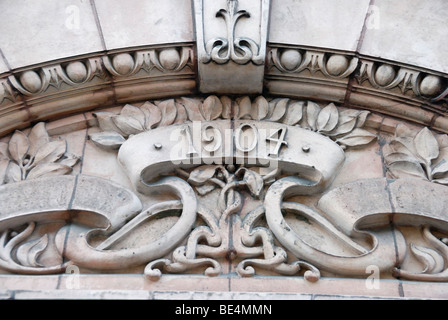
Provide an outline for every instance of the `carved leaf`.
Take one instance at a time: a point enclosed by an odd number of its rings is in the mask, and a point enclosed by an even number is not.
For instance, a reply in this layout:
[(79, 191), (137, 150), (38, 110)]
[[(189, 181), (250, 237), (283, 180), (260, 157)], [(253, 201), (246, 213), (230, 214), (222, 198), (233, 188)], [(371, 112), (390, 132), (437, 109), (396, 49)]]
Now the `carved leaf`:
[(200, 111), (201, 103), (202, 105), (201, 100), (182, 97), (179, 101), (184, 105), (188, 115), (189, 120), (192, 121), (200, 121), (204, 120)]
[(433, 178), (436, 179), (441, 178), (447, 174), (448, 172), (448, 162), (444, 159), (433, 168), (431, 173)]
[(302, 101), (298, 101), (300, 102), (295, 102), (291, 103), (288, 107), (285, 115), (283, 119), (283, 123), (287, 125), (291, 125), (291, 126), (295, 125), (302, 119), (303, 115), (304, 102)]
[(225, 96), (222, 96), (220, 99), (223, 107), (222, 116), (223, 119), (230, 119), (232, 115), (232, 101), (229, 97)]
[(140, 121), (130, 116), (118, 115), (119, 116), (114, 116), (112, 119), (115, 124), (120, 130), (124, 135), (126, 137), (130, 135), (137, 134), (144, 131), (144, 128)]
[(177, 113), (176, 119), (175, 120), (173, 124), (180, 124), (185, 123), (188, 119), (188, 115), (183, 105), (179, 103), (176, 103)]
[(414, 157), (406, 153), (397, 152), (393, 152), (391, 153), (386, 155), (385, 157), (385, 161), (388, 165), (392, 164), (396, 162), (412, 162), (418, 164), (419, 164), (418, 160)]
[(276, 122), (281, 120), (279, 119), (282, 119), (286, 112), (287, 107), (289, 100), (288, 98), (284, 98), (277, 101), (276, 102), (273, 107), (272, 113), (270, 114), (269, 119), (270, 120)]
[(27, 242), (20, 246), (17, 250), (16, 255), (17, 259), (22, 265), (32, 267), (38, 267), (43, 266), (37, 262), (37, 260), (42, 252), (47, 248), (48, 244), (48, 235), (46, 234), (40, 238), (36, 240)]
[(212, 183), (205, 183), (205, 184), (197, 186), (196, 185), (196, 190), (199, 194), (203, 196), (209, 193), (215, 189), (216, 189), (216, 185)]
[(9, 160), (10, 158), (8, 150), (8, 144), (3, 142), (0, 142), (0, 160), (5, 160), (5, 159)]
[(22, 164), (23, 160), (29, 149), (29, 142), (28, 138), (23, 132), (16, 130), (9, 142), (9, 153), (11, 156), (12, 160), (16, 161), (18, 164)]
[(31, 169), (27, 177), (29, 179), (33, 179), (49, 175), (64, 175), (71, 172), (72, 168), (66, 165), (59, 163), (42, 163)]
[(443, 161), (448, 161), (448, 147), (442, 147), (440, 140), (438, 140), (439, 144), (439, 146), (441, 146), (439, 150), (439, 155), (437, 159), (433, 160), (434, 163), (438, 164)]
[(219, 98), (213, 95), (206, 98), (203, 103), (201, 109), (203, 116), (206, 121), (209, 121), (217, 119), (222, 113), (223, 107), (221, 102)]
[(39, 150), (45, 145), (50, 142), (50, 139), (44, 123), (40, 122), (41, 123), (36, 124), (31, 130), (28, 136), (29, 141), (30, 143), (30, 147), (28, 153), (33, 156), (36, 155), (37, 151)]
[(71, 167), (72, 167), (79, 161), (79, 157), (71, 153), (67, 153), (63, 156), (65, 157), (58, 163)]
[(1, 185), (5, 182), (6, 174), (8, 166), (8, 165), (10, 161), (9, 159), (1, 159), (0, 162), (0, 185)]
[(427, 180), (427, 176), (422, 167), (418, 162), (401, 161), (397, 161), (389, 165), (388, 169), (393, 178), (398, 179), (398, 178), (411, 176), (412, 177), (419, 178)]
[(191, 172), (188, 181), (193, 184), (199, 185), (204, 183), (210, 179), (215, 175), (216, 169), (217, 167), (213, 165), (205, 165), (198, 167)]
[(321, 109), (316, 103), (309, 101), (308, 101), (306, 110), (307, 120), (308, 125), (313, 131), (317, 130), (316, 124), (318, 116), (321, 110)]
[(329, 132), (336, 128), (337, 123), (338, 125), (339, 117), (339, 113), (336, 107), (333, 103), (331, 103), (320, 111), (318, 117), (316, 121), (316, 127), (319, 132)]
[(412, 156), (416, 157), (417, 153), (413, 142), (413, 138), (407, 137), (396, 137), (395, 139), (391, 141), (390, 146), (395, 152), (399, 152), (408, 154)]
[(20, 167), (15, 163), (11, 161), (8, 166), (5, 180), (7, 184), (8, 183), (11, 183), (18, 182), (22, 180), (22, 173)]
[(57, 141), (52, 141), (42, 146), (37, 152), (34, 160), (34, 164), (36, 164), (46, 162), (54, 162), (61, 158), (62, 156), (65, 152), (67, 147), (66, 145), (66, 141), (60, 140), (55, 140)]
[(336, 140), (337, 143), (339, 143), (344, 146), (351, 147), (366, 145), (378, 137), (374, 134), (366, 130), (358, 128), (355, 128), (352, 132)]
[(448, 177), (443, 177), (445, 178), (441, 178), (433, 179), (432, 182), (444, 185), (448, 185)]
[(352, 131), (356, 127), (357, 123), (358, 120), (356, 116), (340, 116), (339, 123), (335, 129), (328, 135), (333, 136), (338, 136), (347, 134)]
[(358, 128), (362, 128), (364, 125), (366, 121), (368, 116), (371, 113), (368, 111), (360, 111), (357, 116), (357, 122), (356, 127)]
[(141, 109), (135, 106), (128, 104), (126, 104), (122, 109), (120, 115), (133, 118), (139, 121), (143, 129), (145, 126), (145, 115)]
[(414, 141), (415, 147), (418, 154), (425, 163), (429, 165), (432, 161), (432, 160), (437, 158), (439, 154), (439, 147), (438, 143), (436, 139), (429, 129), (425, 127), (415, 136)]
[(258, 121), (263, 119), (267, 116), (269, 109), (269, 105), (267, 100), (262, 96), (258, 96), (254, 101), (252, 105), (251, 116), (253, 120), (258, 120)]
[[(339, 114), (339, 122), (334, 132), (338, 131), (340, 132), (345, 131), (346, 134), (355, 128), (362, 128), (364, 125), (368, 116), (371, 113), (368, 111), (362, 111), (350, 109), (345, 109), (347, 110), (342, 110)], [(353, 123), (353, 119), (355, 119), (355, 124), (353, 128), (347, 131), (348, 127), (351, 127), (352, 123)]]
[(158, 105), (161, 111), (162, 115), (162, 119), (160, 123), (159, 124), (160, 127), (171, 125), (174, 121), (177, 115), (177, 110), (174, 98), (169, 100), (160, 102)]
[(157, 126), (157, 124), (161, 121), (162, 115), (161, 110), (155, 105), (149, 102), (145, 102), (141, 107), (141, 109), (145, 116), (145, 125), (146, 129), (151, 129)]
[(264, 181), (261, 175), (256, 172), (243, 167), (243, 168), (238, 169), (235, 173), (236, 176), (240, 175), (243, 170), (244, 172), (243, 181), (244, 181), (250, 192), (254, 197), (259, 197), (264, 185)]
[(113, 119), (116, 115), (115, 113), (109, 112), (103, 111), (105, 112), (99, 112), (93, 113), (93, 116), (97, 119), (99, 128), (103, 131), (114, 131), (118, 133), (123, 134), (120, 130), (115, 124), (113, 120)]
[(250, 98), (247, 96), (243, 96), (245, 97), (238, 98), (236, 101), (237, 104), (239, 108), (238, 109), (238, 119), (246, 119), (251, 118), (251, 108), (252, 106)]
[(89, 136), (92, 141), (93, 142), (98, 146), (107, 150), (115, 150), (119, 148), (126, 140), (122, 135), (114, 131), (106, 131), (102, 132), (92, 133)]

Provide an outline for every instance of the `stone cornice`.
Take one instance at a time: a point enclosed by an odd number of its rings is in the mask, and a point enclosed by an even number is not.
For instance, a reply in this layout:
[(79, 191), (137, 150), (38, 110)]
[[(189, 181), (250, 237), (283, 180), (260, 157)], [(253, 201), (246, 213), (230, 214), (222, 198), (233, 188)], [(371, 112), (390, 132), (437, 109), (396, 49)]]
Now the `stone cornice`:
[(195, 93), (196, 84), (195, 79), (196, 75), (192, 44), (180, 44), (141, 48), (131, 48), (106, 54), (99, 54), (87, 57), (75, 57), (62, 61), (50, 62), (26, 69), (22, 68), (4, 75), (0, 80), (0, 135), (6, 134), (16, 129), (27, 127), (32, 123), (63, 117), (71, 114), (75, 114), (97, 108), (111, 106), (116, 104), (147, 99), (189, 94)]
[[(33, 123), (62, 117), (103, 107), (146, 100), (197, 94), (198, 90), (195, 48), (193, 44), (142, 48), (131, 48), (113, 53), (82, 58), (67, 59), (62, 62), (51, 62), (35, 67), (13, 71), (0, 77), (0, 134), (4, 135), (16, 129), (27, 127)], [(265, 94), (340, 103), (346, 106), (368, 110), (421, 124), (442, 132), (448, 132), (446, 75), (414, 66), (327, 49), (269, 44), (265, 76)], [(227, 92), (230, 96), (235, 92)]]
[(337, 102), (348, 106), (366, 109), (428, 126), (446, 133), (447, 90), (447, 76), (435, 71), (391, 61), (360, 55), (356, 53), (320, 48), (310, 48), (303, 46), (290, 46), (270, 44), (270, 50), (265, 78), (266, 89), (270, 94)]

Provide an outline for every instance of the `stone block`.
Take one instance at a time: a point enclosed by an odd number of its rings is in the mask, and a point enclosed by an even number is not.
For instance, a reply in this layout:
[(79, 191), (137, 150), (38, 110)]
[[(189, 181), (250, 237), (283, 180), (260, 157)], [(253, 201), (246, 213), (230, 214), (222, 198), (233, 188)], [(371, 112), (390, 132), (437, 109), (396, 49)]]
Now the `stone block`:
[(103, 50), (100, 35), (95, 20), (90, 1), (77, 1), (71, 0), (36, 2), (25, 3), (9, 0), (2, 2), (0, 17), (2, 24), (2, 31), (0, 38), (3, 53), (12, 69), (23, 67), (43, 62), (95, 52)]
[(109, 50), (121, 48), (168, 43), (190, 42), (194, 40), (191, 4), (189, 1), (177, 0), (160, 0), (150, 1), (138, 0), (124, 1), (97, 0), (95, 3), (106, 47)]
[[(448, 49), (448, 45), (446, 41), (440, 41), (440, 39), (445, 38), (447, 30), (445, 17), (448, 15), (448, 8), (444, 0), (433, 0), (424, 2), (417, 0), (402, 0), (396, 1), (376, 0), (370, 13), (371, 27), (367, 28), (360, 53), (385, 59), (394, 60), (443, 72), (448, 72), (448, 66), (444, 62), (443, 55)], [(376, 24), (374, 19), (377, 19)]]
[(270, 20), (269, 42), (274, 43), (297, 44), (314, 47), (321, 47), (352, 51), (356, 50), (363, 26), (365, 18), (369, 8), (369, 0), (345, 0), (327, 1), (323, 0), (311, 1), (279, 0), (272, 0)]

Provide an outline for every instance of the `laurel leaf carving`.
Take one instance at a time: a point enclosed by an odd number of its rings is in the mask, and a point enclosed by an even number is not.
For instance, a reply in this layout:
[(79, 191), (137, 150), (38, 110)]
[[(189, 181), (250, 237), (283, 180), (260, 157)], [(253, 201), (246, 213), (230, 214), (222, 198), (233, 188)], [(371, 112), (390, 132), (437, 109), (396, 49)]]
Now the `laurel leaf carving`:
[(72, 168), (66, 165), (59, 163), (42, 163), (40, 164), (39, 164), (30, 171), (27, 177), (29, 179), (39, 178), (40, 177), (46, 175), (64, 175), (71, 172)]
[(201, 106), (203, 116), (206, 121), (211, 121), (216, 119), (221, 116), (223, 108), (222, 104), (219, 98), (213, 95), (206, 98)]
[(104, 148), (108, 150), (115, 150), (119, 148), (126, 140), (122, 135), (114, 131), (105, 131), (101, 132), (91, 133), (89, 136), (92, 142), (93, 142), (98, 146)]
[(258, 121), (263, 119), (267, 116), (269, 109), (269, 105), (267, 100), (262, 96), (258, 96), (254, 101), (252, 104), (252, 107), (251, 116), (253, 120), (258, 120)]
[(414, 141), (415, 147), (417, 151), (418, 156), (420, 156), (422, 160), (424, 160), (426, 164), (430, 165), (432, 161), (438, 157), (439, 153), (439, 146), (437, 141), (434, 136), (429, 129), (425, 127), (415, 136)]
[(162, 113), (160, 109), (155, 105), (154, 104), (149, 102), (145, 102), (140, 108), (144, 114), (145, 116), (145, 126), (147, 129), (151, 129), (157, 126), (157, 124), (161, 121), (162, 117)]
[(212, 165), (204, 165), (198, 167), (191, 172), (188, 180), (189, 182), (197, 185), (202, 184), (209, 180), (210, 179), (215, 175), (216, 171), (216, 166)]
[(349, 147), (353, 147), (365, 145), (371, 142), (378, 137), (374, 134), (364, 129), (355, 128), (353, 131), (346, 135), (336, 140), (339, 143), (344, 146)]
[(301, 119), (302, 119), (303, 115), (303, 111), (305, 103), (302, 101), (298, 101), (300, 102), (295, 102), (291, 103), (288, 107), (285, 115), (282, 121), (284, 123), (287, 125), (291, 125), (292, 126), (298, 124)]
[(9, 142), (9, 153), (11, 156), (12, 160), (16, 161), (18, 164), (22, 164), (23, 160), (29, 149), (30, 144), (28, 138), (23, 132), (16, 130)]
[(287, 106), (289, 102), (289, 100), (288, 98), (284, 98), (275, 102), (271, 112), (269, 116), (269, 120), (272, 121), (276, 122), (281, 120), (285, 114), (287, 109)]
[(316, 123), (316, 127), (317, 131), (322, 132), (329, 132), (336, 128), (337, 125), (339, 120), (339, 113), (336, 107), (333, 103), (331, 103), (320, 111), (317, 118)]
[(306, 116), (307, 116), (306, 120), (308, 125), (311, 129), (315, 131), (317, 128), (316, 124), (318, 116), (321, 110), (321, 109), (316, 103), (309, 101), (308, 101), (306, 109)]

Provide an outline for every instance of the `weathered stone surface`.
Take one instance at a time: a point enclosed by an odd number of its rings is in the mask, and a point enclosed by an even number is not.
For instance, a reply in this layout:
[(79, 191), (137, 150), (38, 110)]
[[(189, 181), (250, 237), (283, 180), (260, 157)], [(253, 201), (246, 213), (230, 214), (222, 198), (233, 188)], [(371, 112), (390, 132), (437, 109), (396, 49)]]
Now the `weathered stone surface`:
[(268, 33), (268, 27), (270, 0), (250, 1), (243, 0), (237, 1), (210, 1), (194, 0), (196, 34), (198, 53), (199, 88), (202, 93), (218, 93), (223, 94), (238, 93), (249, 93), (253, 94), (262, 92), (263, 86), (264, 65), (266, 54), (266, 45)]
[[(2, 27), (0, 54), (0, 184), (0, 217), (0, 299), (58, 298), (119, 299), (241, 299), (280, 299), (427, 298), (446, 298), (447, 287), (448, 275), (448, 217), (445, 212), (448, 180), (447, 136), (435, 132), (448, 132), (446, 112), (448, 73), (443, 61), (446, 6), (442, 0), (425, 2), (336, 0), (332, 2), (279, 0), (130, 1), (126, 2), (96, 0), (80, 2), (64, 0), (37, 6), (3, 1), (1, 7)], [(170, 134), (179, 127), (192, 129), (193, 120), (203, 123), (196, 142), (188, 129), (181, 133), (186, 154), (177, 158), (168, 154)], [(51, 140), (36, 122), (56, 119), (48, 128)], [(279, 170), (261, 166), (261, 160), (280, 161)], [(270, 147), (264, 155), (250, 153), (262, 142)], [(57, 276), (17, 276), (6, 273), (61, 274)], [(189, 96), (213, 91), (227, 96)], [(186, 165), (173, 164), (171, 160), (199, 160)], [(126, 147), (144, 135), (150, 135), (130, 148)], [(222, 157), (229, 163), (205, 163)], [(46, 174), (73, 174), (48, 178)], [(216, 128), (230, 131), (218, 134)], [(161, 275), (178, 272), (181, 276)], [(117, 106), (107, 110), (92, 109)]]
[[(44, 4), (32, 3), (26, 6), (15, 1), (9, 1), (2, 3), (2, 9), (0, 15), (3, 25), (3, 30), (0, 39), (3, 44), (1, 49), (12, 69), (28, 66), (45, 61), (49, 61), (103, 50), (100, 33), (97, 27), (90, 2), (81, 2), (69, 0), (48, 2)], [(39, 32), (36, 32), (36, 26), (39, 26)]]
[(69, 209), (72, 198), (75, 185), (75, 176), (63, 176), (61, 177), (53, 177), (40, 180), (32, 180), (0, 186), (0, 215), (2, 222), (2, 229), (11, 226), (17, 226), (28, 221), (44, 219), (49, 220), (57, 218), (66, 220), (69, 216), (64, 212)]
[(326, 47), (336, 49), (351, 51), (356, 50), (363, 26), (365, 18), (369, 8), (369, 1), (343, 0), (333, 1), (330, 3), (321, 0), (309, 2), (288, 0), (272, 0), (271, 23), (269, 35), (269, 41), (274, 43), (293, 44), (298, 44), (315, 47)]
[(71, 209), (90, 211), (107, 217), (110, 223), (109, 230), (113, 230), (124, 224), (124, 222), (130, 219), (137, 213), (141, 211), (142, 207), (141, 202), (133, 192), (124, 188), (120, 185), (111, 182), (107, 180), (89, 176), (81, 175), (77, 177), (76, 189), (71, 205)]
[(395, 213), (393, 222), (399, 225), (412, 225), (416, 226), (431, 225), (441, 230), (448, 231), (448, 216), (446, 209), (448, 202), (448, 188), (434, 183), (427, 182), (417, 179), (398, 179), (389, 183), (389, 188), (391, 196), (391, 203)]
[[(81, 176), (59, 176), (26, 181), (1, 186), (0, 201), (0, 215), (3, 227), (18, 226), (27, 222), (36, 221), (68, 220), (70, 216), (70, 211), (77, 214), (75, 218), (86, 224), (105, 228), (109, 226), (113, 229), (122, 224), (136, 213), (141, 210), (140, 200), (132, 193), (120, 186), (99, 178), (79, 175)], [(83, 210), (85, 213), (75, 213)]]
[(340, 186), (327, 192), (319, 201), (319, 207), (332, 220), (348, 234), (356, 232), (354, 230), (384, 225), (391, 223), (411, 226), (432, 225), (441, 230), (447, 230), (448, 217), (445, 210), (448, 191), (446, 187), (418, 179), (405, 179), (389, 180), (383, 179), (376, 179), (360, 180)]
[(381, 179), (370, 179), (352, 182), (332, 189), (323, 195), (319, 201), (319, 207), (326, 215), (332, 221), (347, 234), (356, 234), (356, 229), (361, 226), (358, 225), (363, 218), (368, 217), (369, 222), (363, 222), (364, 227), (379, 225), (387, 225), (389, 222), (389, 215), (393, 212), (393, 208), (390, 202), (389, 195), (387, 188), (387, 180)]
[(194, 40), (193, 34), (192, 7), (190, 3), (185, 1), (179, 0), (170, 1), (160, 0), (150, 2), (138, 0), (127, 1), (126, 3), (118, 1), (111, 2), (99, 0), (95, 2), (96, 8), (104, 37), (105, 45), (108, 50), (121, 48), (141, 46), (152, 44), (190, 42)]
[[(448, 9), (444, 0), (435, 0), (431, 1), (429, 6), (416, 0), (410, 1), (400, 1), (392, 3), (388, 1), (381, 0), (374, 3), (373, 19), (377, 19), (377, 24), (372, 24), (372, 27), (367, 29), (362, 45), (361, 53), (373, 55), (393, 60), (398, 60), (410, 64), (439, 70), (446, 73), (448, 69), (444, 63), (440, 59), (440, 53), (447, 50), (447, 44), (438, 40), (446, 34), (446, 28), (444, 16), (448, 13)], [(399, 42), (395, 36), (398, 32), (401, 36)]]

